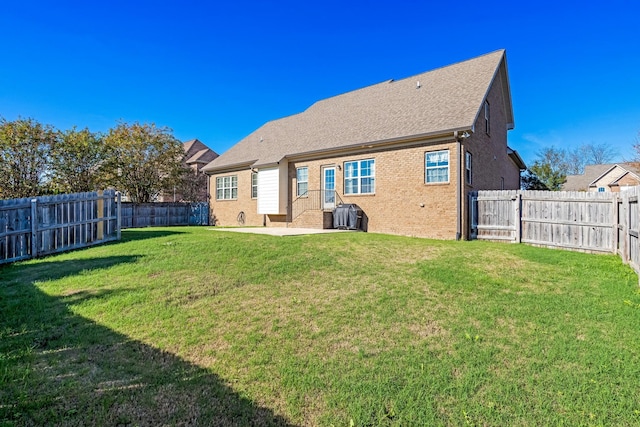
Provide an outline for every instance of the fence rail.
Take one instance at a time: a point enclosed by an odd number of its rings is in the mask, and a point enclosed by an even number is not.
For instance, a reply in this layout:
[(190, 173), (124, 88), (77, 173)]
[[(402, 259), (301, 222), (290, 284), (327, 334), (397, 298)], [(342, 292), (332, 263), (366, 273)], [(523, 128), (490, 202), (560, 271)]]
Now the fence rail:
[(620, 193), (524, 191), (516, 190), (472, 192), (470, 196), (470, 211), (471, 235), (478, 239), (517, 242), (589, 252), (612, 253), (620, 255), (624, 262), (629, 263), (640, 275), (640, 207), (638, 203), (640, 195), (640, 187), (632, 187)]
[(209, 225), (209, 204), (205, 202), (195, 203), (161, 202), (155, 202), (153, 203), (122, 203), (122, 228), (136, 228), (156, 226), (197, 225)]
[(19, 199), (0, 200), (0, 264), (22, 260), (120, 239), (120, 226), (119, 217), (120, 195), (112, 190), (101, 192), (80, 193)]

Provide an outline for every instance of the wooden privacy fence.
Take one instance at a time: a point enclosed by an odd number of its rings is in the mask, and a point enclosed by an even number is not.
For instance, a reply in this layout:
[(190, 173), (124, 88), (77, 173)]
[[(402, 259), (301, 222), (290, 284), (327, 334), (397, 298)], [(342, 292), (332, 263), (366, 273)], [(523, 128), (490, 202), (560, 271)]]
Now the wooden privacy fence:
[(526, 243), (572, 250), (618, 254), (640, 274), (640, 214), (638, 202), (640, 187), (632, 187), (620, 193), (602, 192), (562, 192), (507, 190), (503, 191), (479, 191), (470, 193), (470, 217), (471, 235), (477, 239)]
[(153, 203), (122, 203), (122, 228), (136, 228), (156, 226), (195, 225), (209, 225), (209, 204), (205, 202), (193, 203), (161, 202), (155, 202)]
[(0, 200), (0, 264), (17, 261), (120, 239), (120, 228), (119, 217), (120, 195), (111, 189), (103, 192), (92, 192), (7, 200)]

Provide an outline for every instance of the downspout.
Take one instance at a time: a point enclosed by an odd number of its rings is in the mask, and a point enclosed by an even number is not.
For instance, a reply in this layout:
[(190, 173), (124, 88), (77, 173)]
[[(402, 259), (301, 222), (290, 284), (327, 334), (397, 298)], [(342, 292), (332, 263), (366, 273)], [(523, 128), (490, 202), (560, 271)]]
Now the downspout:
[(456, 197), (456, 239), (457, 241), (461, 240), (461, 225), (462, 221), (461, 204), (461, 145), (460, 140), (458, 135), (458, 131), (454, 131), (454, 137), (456, 141), (457, 145), (457, 174)]

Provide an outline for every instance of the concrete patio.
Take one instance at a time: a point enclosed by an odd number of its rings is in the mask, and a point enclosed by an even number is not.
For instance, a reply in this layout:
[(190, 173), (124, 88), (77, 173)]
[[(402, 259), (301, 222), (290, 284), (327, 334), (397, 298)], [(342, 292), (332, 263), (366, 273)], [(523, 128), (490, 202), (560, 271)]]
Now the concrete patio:
[(298, 228), (270, 227), (215, 227), (208, 230), (229, 232), (248, 233), (269, 235), (276, 236), (295, 236), (300, 235), (323, 234), (346, 232), (354, 230), (326, 229)]

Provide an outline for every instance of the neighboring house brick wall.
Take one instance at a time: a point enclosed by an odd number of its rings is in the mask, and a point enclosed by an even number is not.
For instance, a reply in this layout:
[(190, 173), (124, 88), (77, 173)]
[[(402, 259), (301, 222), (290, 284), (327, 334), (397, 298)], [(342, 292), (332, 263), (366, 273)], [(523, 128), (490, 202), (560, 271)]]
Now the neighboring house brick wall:
[(625, 187), (630, 186), (635, 186), (640, 185), (640, 181), (632, 175), (628, 173), (622, 177), (617, 183), (618, 185), (614, 187), (611, 187), (611, 191), (618, 192)]

